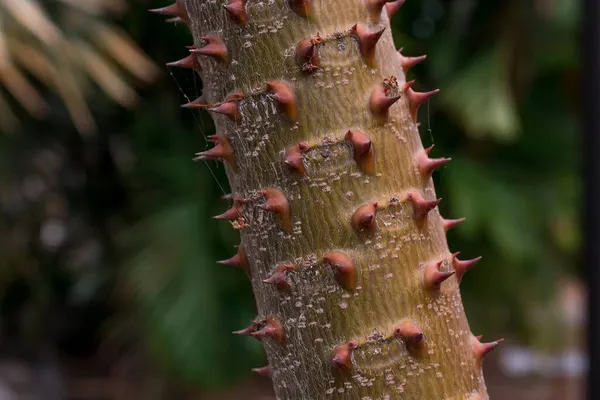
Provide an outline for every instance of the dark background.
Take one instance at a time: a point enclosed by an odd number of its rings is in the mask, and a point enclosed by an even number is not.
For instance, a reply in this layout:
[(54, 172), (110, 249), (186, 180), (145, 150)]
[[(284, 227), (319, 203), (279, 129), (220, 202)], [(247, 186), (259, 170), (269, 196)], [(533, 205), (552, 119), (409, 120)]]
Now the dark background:
[[(270, 382), (251, 376), (250, 369), (266, 363), (260, 344), (228, 333), (246, 326), (255, 314), (254, 296), (243, 273), (214, 263), (231, 256), (239, 237), (229, 224), (209, 218), (226, 210), (227, 179), (219, 162), (192, 163), (193, 153), (208, 148), (206, 136), (214, 132), (208, 115), (178, 107), (201, 94), (201, 81), (190, 71), (165, 68), (164, 63), (184, 57), (192, 40), (186, 27), (169, 23), (146, 10), (168, 4), (158, 0), (103, 0), (99, 1), (21, 0), (12, 8), (0, 2), (0, 365), (0, 398), (14, 399), (75, 399), (270, 398)], [(463, 279), (462, 295), (473, 332), (491, 341), (504, 336), (507, 342), (484, 365), (492, 399), (582, 399), (582, 379), (586, 371), (586, 291), (582, 276), (580, 205), (582, 197), (579, 38), (579, 3), (571, 0), (507, 0), (503, 2), (467, 0), (409, 0), (392, 21), (395, 42), (405, 55), (429, 55), (427, 61), (408, 72), (418, 91), (440, 88), (442, 92), (419, 111), (424, 146), (435, 144), (434, 155), (452, 157), (454, 162), (434, 175), (442, 214), (450, 218), (466, 217), (468, 221), (449, 233), (450, 248), (468, 259), (483, 255), (483, 261)]]

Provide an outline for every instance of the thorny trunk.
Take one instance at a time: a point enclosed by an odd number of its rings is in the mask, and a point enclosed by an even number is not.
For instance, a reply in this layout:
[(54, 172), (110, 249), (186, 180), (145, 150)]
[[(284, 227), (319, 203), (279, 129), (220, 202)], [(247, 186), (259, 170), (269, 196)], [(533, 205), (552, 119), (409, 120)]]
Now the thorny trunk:
[(406, 81), (406, 70), (424, 59), (404, 57), (394, 47), (389, 20), (405, 1), (372, 0), (178, 0), (175, 5), (158, 11), (188, 25), (195, 39), (189, 57), (169, 65), (194, 68), (203, 79), (204, 96), (186, 106), (206, 109), (213, 115), (217, 131), (212, 149), (198, 154), (197, 159), (223, 159), (230, 182), (233, 207), (218, 218), (230, 219), (242, 236), (237, 255), (221, 263), (242, 266), (250, 276), (259, 314), (247, 329), (237, 332), (262, 340), (271, 366), (256, 371), (272, 377), (278, 399), (310, 400), (321, 399), (482, 399), (488, 397), (481, 369), (482, 356), (500, 342), (483, 344), (472, 335), (464, 312), (458, 285), (463, 274), (479, 260), (461, 261), (449, 252), (445, 232), (463, 220), (444, 220), (439, 214), (431, 173), (451, 160), (443, 158), (430, 159), (421, 142), (416, 121), (417, 108), (436, 92), (416, 93)]

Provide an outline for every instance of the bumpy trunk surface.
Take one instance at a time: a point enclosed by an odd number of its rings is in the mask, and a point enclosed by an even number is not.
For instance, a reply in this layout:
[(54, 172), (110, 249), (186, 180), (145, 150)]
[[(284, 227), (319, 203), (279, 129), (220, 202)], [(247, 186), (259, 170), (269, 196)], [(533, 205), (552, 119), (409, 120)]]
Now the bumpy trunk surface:
[(232, 190), (232, 208), (219, 218), (230, 219), (242, 236), (237, 255), (221, 263), (242, 266), (252, 281), (259, 315), (248, 328), (239, 332), (262, 340), (271, 366), (257, 371), (272, 377), (278, 399), (310, 400), (323, 399), (482, 399), (488, 397), (481, 369), (482, 356), (500, 342), (482, 344), (470, 331), (459, 292), (460, 277), (478, 260), (462, 261), (449, 252), (445, 232), (463, 220), (444, 220), (439, 214), (431, 173), (450, 160), (429, 158), (430, 149), (423, 149), (416, 122), (417, 107), (435, 93), (414, 93), (404, 73), (424, 58), (408, 58), (395, 51), (389, 20), (405, 0), (388, 3), (384, 0), (178, 0), (175, 6), (159, 11), (176, 17), (189, 26), (195, 40), (189, 57), (171, 65), (193, 68), (203, 77), (204, 95), (188, 106), (204, 108), (213, 114), (218, 134), (213, 137), (214, 147), (197, 155), (198, 159), (223, 159)]

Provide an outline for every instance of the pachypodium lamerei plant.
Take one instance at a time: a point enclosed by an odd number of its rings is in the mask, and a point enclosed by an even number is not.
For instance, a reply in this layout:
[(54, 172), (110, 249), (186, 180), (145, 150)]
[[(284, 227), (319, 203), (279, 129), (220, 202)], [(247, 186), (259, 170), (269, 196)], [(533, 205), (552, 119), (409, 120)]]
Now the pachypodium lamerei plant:
[(204, 109), (213, 115), (217, 133), (209, 138), (215, 146), (196, 155), (196, 160), (223, 160), (230, 183), (232, 208), (215, 218), (228, 219), (241, 234), (241, 242), (234, 257), (220, 263), (241, 267), (250, 278), (256, 298), (258, 315), (249, 327), (235, 333), (254, 337), (263, 342), (270, 365), (255, 371), (272, 378), (278, 399), (310, 400), (323, 399), (488, 399), (482, 372), (482, 358), (502, 340), (484, 344), (470, 332), (459, 291), (460, 278), (480, 259), (465, 261), (449, 251), (445, 233), (462, 221), (441, 218), (431, 174), (451, 159), (430, 157), (432, 148), (423, 148), (416, 123), (418, 107), (437, 92), (416, 93), (405, 74), (426, 57), (408, 57), (395, 50), (389, 22), (405, 1), (367, 0), (178, 0), (173, 5), (155, 10), (189, 26), (194, 40), (187, 57), (168, 65), (193, 69), (203, 78), (203, 96), (184, 106)]

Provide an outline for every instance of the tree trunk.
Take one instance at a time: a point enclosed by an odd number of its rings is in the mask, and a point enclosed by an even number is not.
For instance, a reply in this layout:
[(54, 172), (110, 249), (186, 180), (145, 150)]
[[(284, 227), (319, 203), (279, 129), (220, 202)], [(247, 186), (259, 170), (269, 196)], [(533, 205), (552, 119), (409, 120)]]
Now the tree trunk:
[(321, 399), (488, 399), (481, 368), (482, 356), (500, 342), (483, 344), (472, 335), (463, 308), (458, 285), (463, 274), (479, 260), (462, 261), (449, 252), (445, 232), (463, 220), (444, 220), (439, 214), (431, 173), (451, 160), (430, 158), (422, 145), (416, 122), (417, 107), (436, 93), (414, 93), (404, 73), (424, 58), (408, 58), (395, 51), (389, 20), (405, 0), (388, 3), (383, 0), (248, 0), (178, 0), (175, 6), (157, 11), (174, 16), (189, 26), (195, 40), (189, 57), (170, 65), (197, 69), (204, 82), (203, 96), (187, 106), (211, 111), (218, 133), (211, 138), (215, 145), (196, 159), (223, 159), (230, 182), (233, 207), (218, 218), (229, 219), (242, 236), (237, 255), (221, 263), (242, 266), (251, 279), (259, 315), (248, 328), (239, 332), (262, 340), (271, 366), (257, 371), (272, 377), (278, 399), (310, 400)]

